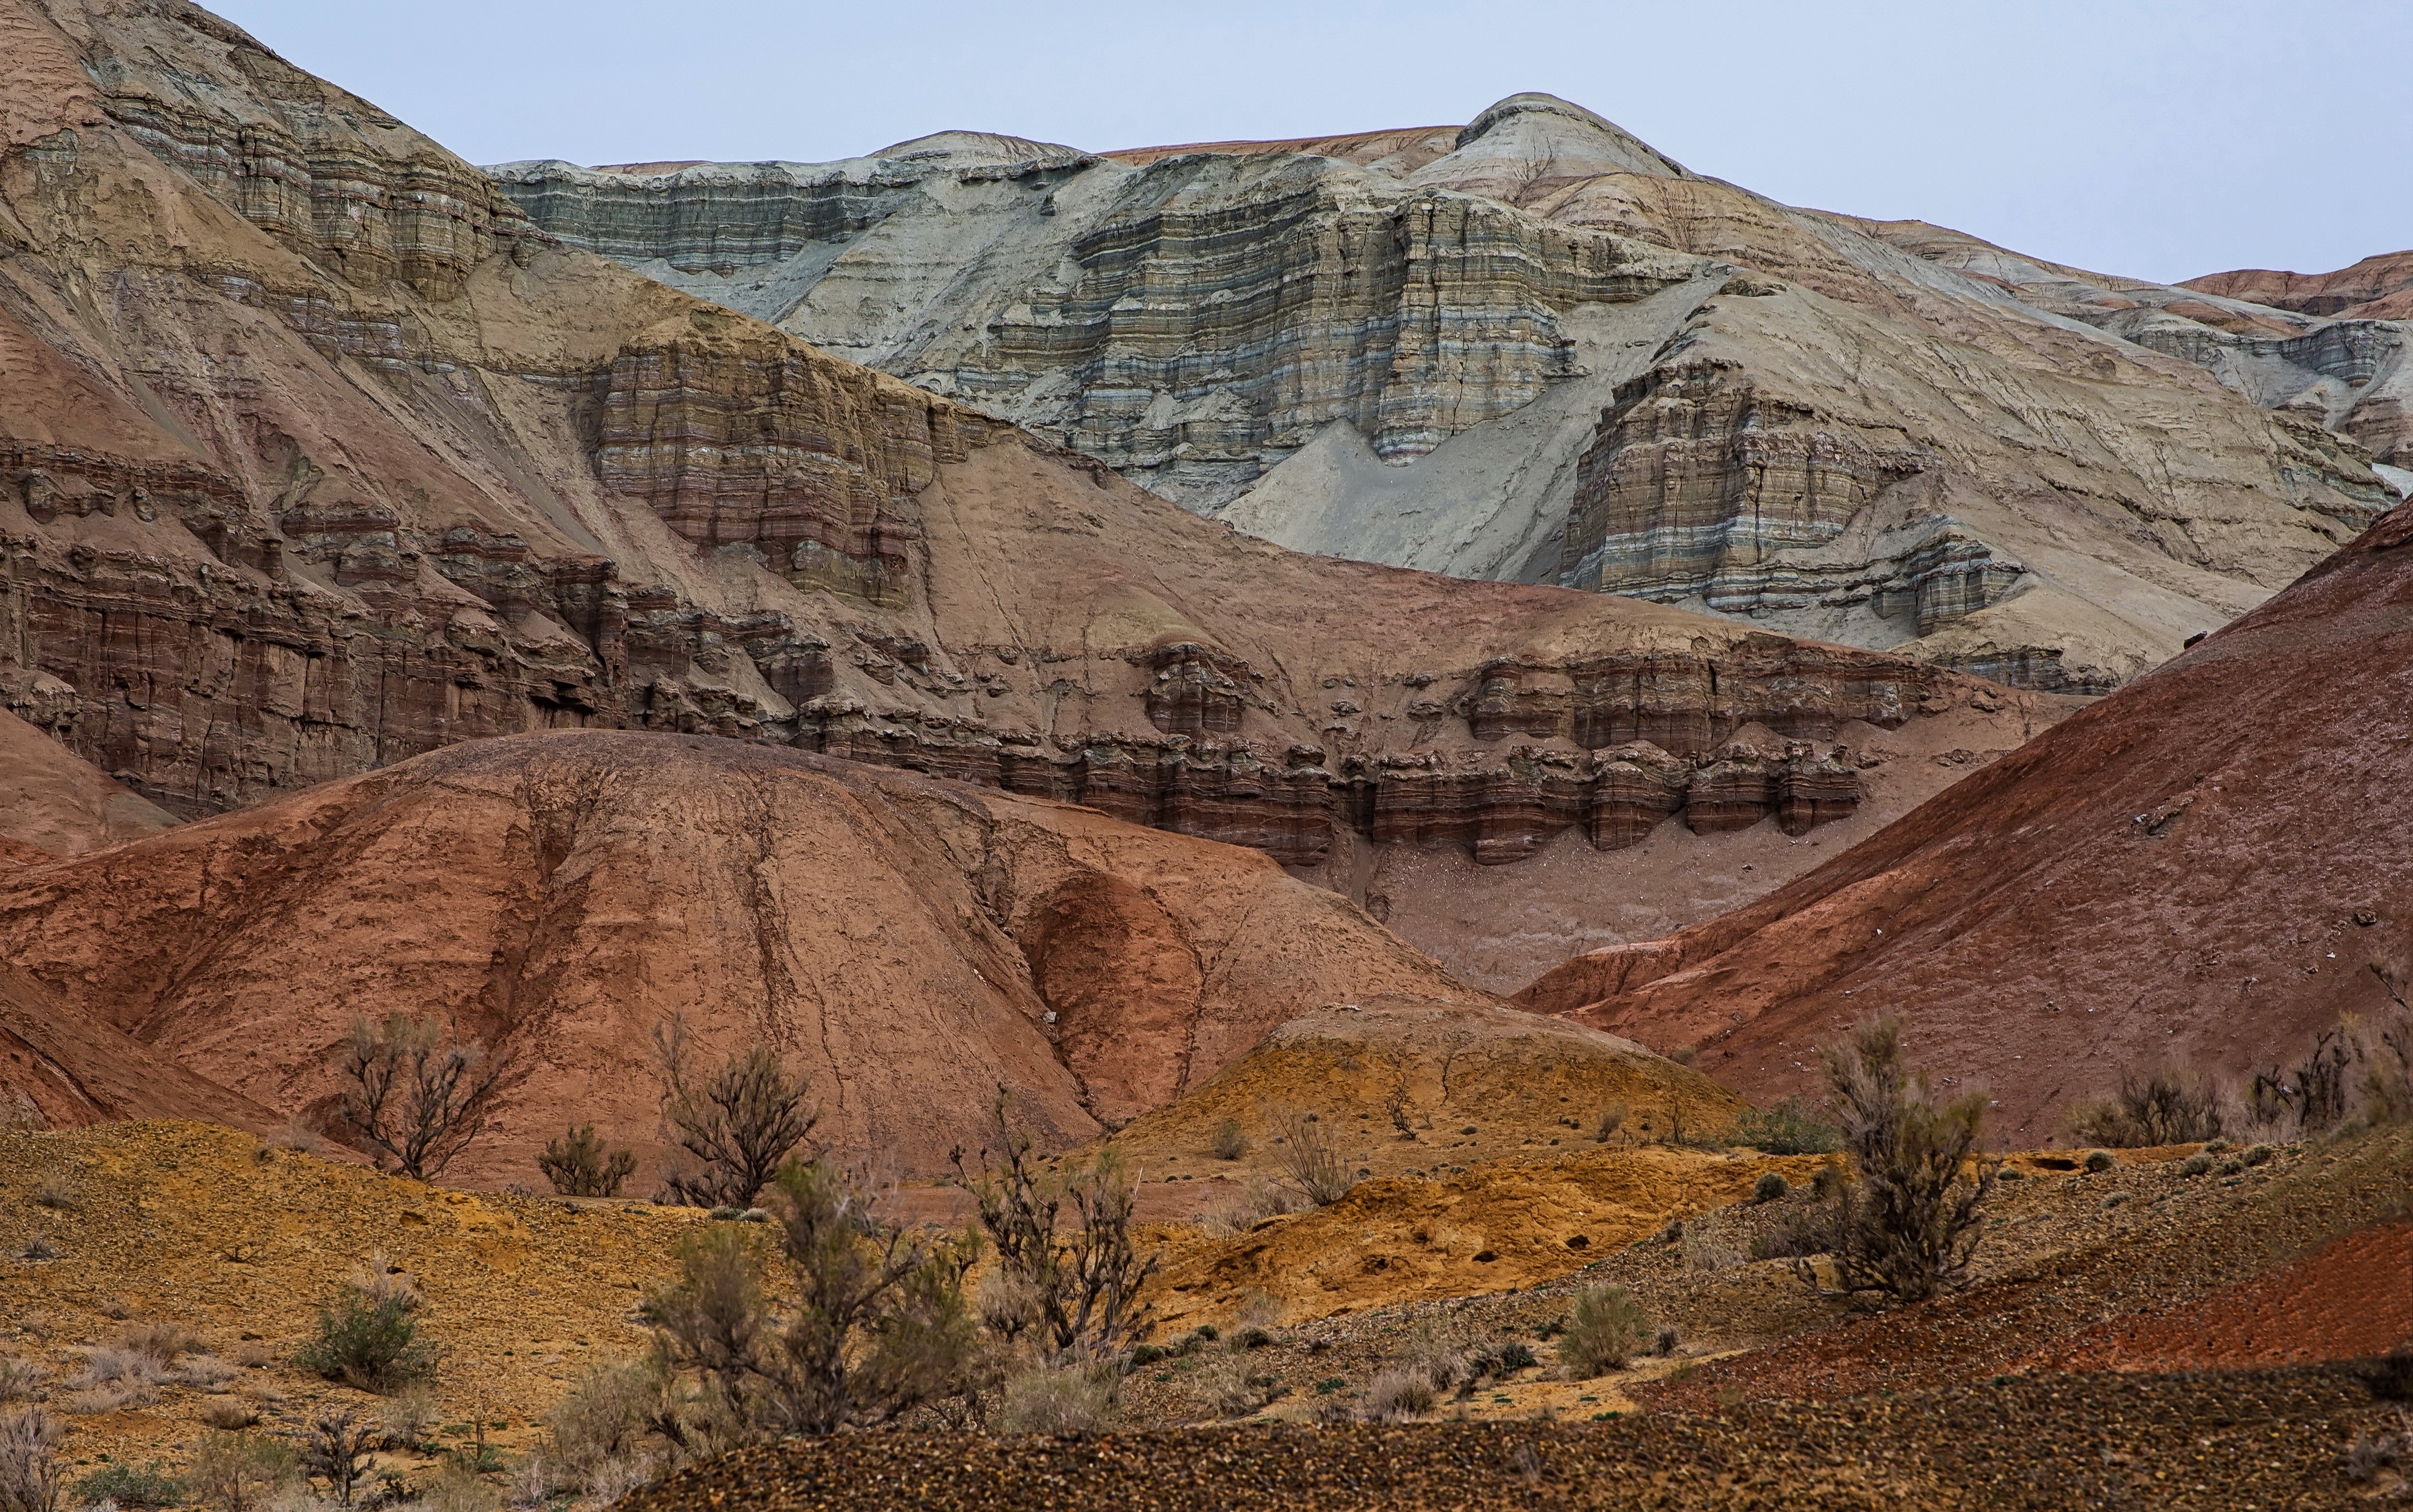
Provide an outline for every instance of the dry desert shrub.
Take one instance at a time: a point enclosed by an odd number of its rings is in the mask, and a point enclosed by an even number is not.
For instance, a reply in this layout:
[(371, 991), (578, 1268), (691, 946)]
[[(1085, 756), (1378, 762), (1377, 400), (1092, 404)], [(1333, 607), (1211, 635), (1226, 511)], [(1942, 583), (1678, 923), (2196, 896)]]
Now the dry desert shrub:
[(1681, 1258), (1687, 1272), (1711, 1273), (1741, 1265), (1750, 1258), (1747, 1245), (1733, 1234), (1730, 1224), (1716, 1213), (1704, 1213), (1685, 1223), (1680, 1241)]
[(431, 1389), (422, 1383), (400, 1387), (386, 1400), (379, 1412), (378, 1423), (381, 1433), (392, 1445), (423, 1453), (440, 1419), (440, 1405)]
[(148, 1322), (134, 1325), (121, 1331), (115, 1347), (145, 1356), (162, 1368), (171, 1365), (182, 1356), (203, 1349), (206, 1343), (200, 1335), (186, 1326), (163, 1322)]
[(274, 1364), (275, 1353), (266, 1342), (261, 1341), (247, 1341), (238, 1344), (231, 1356), (235, 1364), (244, 1369), (252, 1370), (265, 1369)]
[(959, 1149), (950, 1152), (959, 1180), (973, 1198), (981, 1228), (996, 1247), (1000, 1267), (1030, 1285), (1040, 1316), (1029, 1337), (1049, 1365), (1099, 1364), (1118, 1356), (1148, 1330), (1152, 1308), (1140, 1294), (1158, 1266), (1158, 1255), (1140, 1256), (1131, 1235), (1136, 1186), (1118, 1148), (1110, 1145), (1089, 1164), (1044, 1172), (1033, 1163), (1031, 1137), (1010, 1129), (1008, 1098), (1002, 1091), (991, 1106), (992, 1132), (999, 1146), (1001, 1164), (988, 1169), (989, 1150), (981, 1150), (982, 1173), (971, 1175)]
[(1473, 1366), (1465, 1351), (1443, 1339), (1429, 1320), (1417, 1327), (1396, 1357), (1399, 1368), (1421, 1374), (1435, 1393), (1445, 1392), (1473, 1378)]
[(37, 1361), (14, 1356), (0, 1356), (0, 1404), (32, 1400), (37, 1395), (48, 1377), (49, 1371)]
[(597, 1467), (585, 1483), (589, 1495), (599, 1506), (607, 1507), (616, 1504), (630, 1492), (648, 1483), (656, 1473), (656, 1463), (649, 1459), (640, 1457), (609, 1460)]
[(1229, 1418), (1252, 1413), (1268, 1401), (1275, 1382), (1271, 1376), (1251, 1372), (1251, 1363), (1244, 1354), (1226, 1352), (1210, 1358), (1190, 1380), (1202, 1400), (1218, 1416)]
[(1215, 1237), (1231, 1237), (1247, 1231), (1266, 1219), (1299, 1211), (1308, 1204), (1295, 1193), (1260, 1178), (1251, 1178), (1233, 1196), (1202, 1211), (1198, 1223)]
[(1630, 1111), (1624, 1103), (1611, 1103), (1603, 1107), (1595, 1119), (1593, 1136), (1594, 1142), (1606, 1144), (1615, 1137), (1622, 1128)]
[(1355, 1184), (1316, 1113), (1283, 1110), (1275, 1117), (1281, 1163), (1294, 1190), (1314, 1206), (1323, 1207), (1339, 1201)]
[(483, 1131), (490, 1098), (508, 1067), (480, 1041), (428, 1016), (393, 1014), (380, 1025), (357, 1017), (335, 1062), (348, 1086), (340, 1106), (342, 1118), (369, 1147), (408, 1178), (432, 1180)]
[(1399, 1423), (1412, 1420), (1431, 1412), (1436, 1399), (1433, 1385), (1423, 1371), (1409, 1367), (1396, 1367), (1380, 1371), (1369, 1385), (1362, 1410), (1365, 1420), (1377, 1423)]
[(879, 1214), (861, 1177), (818, 1160), (783, 1165), (765, 1196), (781, 1267), (745, 1224), (704, 1224), (679, 1244), (676, 1280), (644, 1304), (659, 1345), (674, 1370), (696, 1372), (711, 1395), (731, 1403), (746, 1432), (765, 1439), (880, 1426), (951, 1391), (975, 1353), (976, 1332), (960, 1287), (972, 1255), (969, 1242), (929, 1246)]
[(1621, 1369), (1651, 1335), (1651, 1325), (1640, 1305), (1623, 1286), (1606, 1284), (1584, 1288), (1577, 1297), (1564, 1330), (1557, 1339), (1556, 1351), (1570, 1373), (1578, 1378), (1591, 1378), (1609, 1370)]
[(311, 1419), (300, 1441), (300, 1461), (304, 1474), (325, 1481), (330, 1493), (339, 1506), (351, 1507), (358, 1487), (366, 1476), (381, 1440), (375, 1422), (359, 1417), (348, 1405), (337, 1404), (323, 1409)]
[(291, 1447), (279, 1439), (253, 1437), (235, 1430), (205, 1432), (196, 1448), (186, 1475), (187, 1489), (213, 1512), (252, 1512), (263, 1506), (279, 1489), (296, 1482), (299, 1468)]
[(45, 1261), (58, 1258), (62, 1252), (54, 1241), (45, 1234), (37, 1232), (28, 1238), (21, 1252), (22, 1258), (31, 1261)]
[(418, 1505), (422, 1512), (494, 1512), (501, 1501), (499, 1493), (478, 1475), (457, 1461), (450, 1461), (422, 1495)]
[(213, 1393), (225, 1390), (227, 1383), (237, 1374), (235, 1367), (213, 1355), (200, 1354), (185, 1359), (173, 1372), (174, 1379), (186, 1386)]
[(1219, 1123), (1210, 1140), (1210, 1152), (1214, 1158), (1229, 1162), (1238, 1160), (1248, 1152), (1249, 1143), (1244, 1129), (1236, 1119), (1227, 1118)]
[(1030, 1371), (1007, 1379), (993, 1421), (998, 1431), (1008, 1434), (1081, 1435), (1101, 1432), (1113, 1426), (1117, 1417), (1116, 1385), (1110, 1372), (1077, 1365)]
[(199, 1416), (204, 1427), (222, 1431), (232, 1432), (254, 1426), (259, 1420), (259, 1410), (249, 1402), (232, 1397), (223, 1397), (206, 1403)]
[(2074, 1142), (2123, 1149), (2140, 1149), (2215, 1139), (2226, 1131), (2220, 1090), (2184, 1066), (2170, 1064), (2142, 1074), (2124, 1073), (2118, 1090), (2108, 1098), (2075, 1104), (2065, 1119), (2065, 1131)]
[(636, 1158), (630, 1149), (608, 1150), (591, 1123), (569, 1128), (562, 1138), (549, 1142), (536, 1161), (557, 1194), (591, 1197), (617, 1196), (619, 1187), (636, 1169)]
[(1856, 1180), (1833, 1183), (1816, 1208), (1797, 1221), (1796, 1235), (1805, 1253), (1794, 1265), (1803, 1283), (1823, 1290), (1810, 1254), (1829, 1254), (1841, 1294), (1880, 1294), (1898, 1302), (1917, 1302), (1963, 1284), (1982, 1231), (1980, 1207), (1992, 1191), (2001, 1164), (1977, 1153), (1986, 1098), (1973, 1091), (1939, 1107), (1931, 1097), (1925, 1078), (1905, 1063), (1899, 1020), (1882, 1019), (1863, 1026), (1823, 1055)]
[(708, 1208), (750, 1209), (780, 1167), (807, 1141), (819, 1117), (808, 1104), (809, 1077), (790, 1072), (780, 1057), (762, 1046), (708, 1067), (699, 1064), (682, 1017), (674, 1016), (656, 1026), (652, 1038), (664, 1086), (663, 1117), (673, 1142), (701, 1164), (697, 1169), (674, 1171), (665, 1177), (665, 1201)]
[(81, 1184), (73, 1173), (64, 1167), (56, 1166), (47, 1170), (37, 1178), (33, 1193), (33, 1201), (42, 1207), (57, 1210), (69, 1210), (78, 1207), (81, 1201)]
[(328, 1149), (327, 1141), (321, 1134), (297, 1116), (289, 1118), (274, 1141), (274, 1146), (293, 1152), (323, 1156)]
[(39, 1406), (0, 1410), (0, 1512), (53, 1512), (58, 1501), (62, 1479), (56, 1453), (65, 1427)]
[(348, 1272), (346, 1284), (356, 1294), (372, 1305), (397, 1304), (406, 1311), (415, 1312), (423, 1304), (423, 1297), (414, 1278), (394, 1264), (381, 1249), (372, 1249), (363, 1262)]
[(69, 1379), (69, 1386), (81, 1391), (114, 1386), (130, 1387), (152, 1385), (161, 1378), (165, 1362), (147, 1350), (114, 1345), (96, 1348)]

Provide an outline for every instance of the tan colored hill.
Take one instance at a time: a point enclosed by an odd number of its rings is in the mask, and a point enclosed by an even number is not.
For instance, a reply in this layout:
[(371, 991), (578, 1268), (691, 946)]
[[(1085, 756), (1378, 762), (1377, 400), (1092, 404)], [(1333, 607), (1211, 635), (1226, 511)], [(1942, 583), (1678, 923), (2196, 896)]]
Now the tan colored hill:
[(2412, 687), (2413, 508), (2403, 509), (2266, 605), (1756, 905), (1665, 940), (1579, 956), (1529, 986), (1518, 1001), (1664, 1048), (1696, 1044), (1702, 1069), (1755, 1100), (1819, 1087), (1813, 1044), (1856, 1018), (1893, 1012), (1907, 1020), (1912, 1053), (1952, 1084), (1985, 1084), (2014, 1140), (2035, 1140), (2070, 1100), (2108, 1090), (2123, 1072), (2174, 1058), (2232, 1077), (2296, 1060), (2343, 1014), (2382, 1010), (2412, 973), (2413, 859), (2386, 838), (2413, 822), (2399, 754), (2405, 700)]
[(703, 737), (592, 732), (466, 743), (280, 801), (0, 881), (0, 961), (73, 1017), (284, 1114), (307, 1113), (324, 1128), (339, 1087), (329, 1059), (356, 1015), (447, 1014), (510, 1059), (492, 1133), (448, 1175), (474, 1184), (540, 1183), (532, 1157), (570, 1122), (597, 1122), (644, 1158), (632, 1191), (650, 1192), (660, 1164), (651, 1030), (678, 1014), (712, 1055), (766, 1044), (813, 1075), (826, 1140), (895, 1171), (937, 1174), (953, 1144), (975, 1144), (998, 1085), (1013, 1088), (1046, 1148), (1061, 1150), (1206, 1082), (1278, 1025), (1313, 1004), (1390, 997), (1454, 1011), (1487, 1001), (1332, 893), (1293, 880), (1260, 852), (1132, 826), (1094, 811), (795, 752)]

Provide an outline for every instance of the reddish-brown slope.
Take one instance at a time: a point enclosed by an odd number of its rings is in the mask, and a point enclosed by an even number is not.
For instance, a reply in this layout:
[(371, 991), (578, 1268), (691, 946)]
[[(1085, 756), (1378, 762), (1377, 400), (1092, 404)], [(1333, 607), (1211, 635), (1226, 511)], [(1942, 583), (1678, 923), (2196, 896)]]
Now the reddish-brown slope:
[(1579, 956), (1528, 986), (1519, 1001), (1664, 1047), (1698, 1043), (1702, 1068), (1755, 1099), (1815, 1087), (1814, 1041), (1854, 1019), (1891, 1011), (1908, 1019), (1913, 1054), (1952, 1083), (1986, 1080), (2006, 1130), (2034, 1134), (2071, 1098), (2104, 1090), (2123, 1070), (2175, 1055), (2232, 1074), (2298, 1051), (2314, 1030), (2385, 1000), (2367, 964), (2376, 956), (2400, 974), (2412, 963), (2413, 796), (2406, 758), (2413, 672), (2413, 508), (2401, 509), (2268, 604), (1756, 905), (1657, 942)]
[(22, 846), (47, 854), (70, 855), (166, 827), (177, 822), (171, 815), (115, 781), (33, 726), (0, 707), (0, 861)]
[(324, 1110), (338, 1088), (327, 1058), (355, 1015), (452, 1014), (514, 1058), (493, 1139), (455, 1172), (471, 1179), (539, 1181), (530, 1156), (570, 1120), (592, 1120), (635, 1143), (655, 1169), (658, 1090), (646, 1045), (654, 1024), (679, 1012), (712, 1050), (767, 1042), (813, 1073), (827, 1133), (840, 1149), (909, 1169), (939, 1168), (951, 1144), (978, 1138), (984, 1105), (999, 1082), (1018, 1090), (1045, 1145), (1059, 1149), (1205, 1081), (1278, 1024), (1321, 1004), (1389, 994), (1440, 1003), (1484, 1001), (1335, 895), (1294, 881), (1258, 852), (1135, 827), (1091, 811), (795, 752), (701, 737), (591, 732), (467, 743), (266, 806), (0, 880), (0, 956), (57, 1001), (279, 1111)]
[(268, 1134), (283, 1122), (282, 1118), (111, 1026), (101, 1015), (73, 1006), (15, 967), (0, 962), (0, 1123), (22, 1115), (28, 1104), (43, 1126), (67, 1126), (148, 1117), (200, 1119)]
[(2347, 268), (2317, 275), (2253, 268), (2216, 274), (2189, 280), (2181, 286), (2232, 299), (2328, 318), (2413, 319), (2413, 251), (2400, 251), (2369, 257)]

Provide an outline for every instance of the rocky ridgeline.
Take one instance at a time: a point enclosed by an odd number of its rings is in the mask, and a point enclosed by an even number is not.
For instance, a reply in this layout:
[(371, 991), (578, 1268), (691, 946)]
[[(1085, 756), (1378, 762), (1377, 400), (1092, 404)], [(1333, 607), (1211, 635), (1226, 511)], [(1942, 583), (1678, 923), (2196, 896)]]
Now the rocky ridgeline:
[(1464, 128), (1096, 155), (1008, 137), (948, 131), (836, 164), (693, 164), (601, 171), (549, 160), (494, 169), (498, 187), (549, 231), (871, 365), (1021, 422), (1176, 501), (1294, 548), (1464, 575), (1628, 593), (2062, 691), (2107, 691), (2293, 578), (2393, 504), (2398, 492), (2370, 466), (2402, 445), (2405, 328), (2389, 320), (2322, 319), (2036, 264), (1934, 228), (1799, 212), (1685, 170), (1579, 106), (1529, 94), (1502, 101)]

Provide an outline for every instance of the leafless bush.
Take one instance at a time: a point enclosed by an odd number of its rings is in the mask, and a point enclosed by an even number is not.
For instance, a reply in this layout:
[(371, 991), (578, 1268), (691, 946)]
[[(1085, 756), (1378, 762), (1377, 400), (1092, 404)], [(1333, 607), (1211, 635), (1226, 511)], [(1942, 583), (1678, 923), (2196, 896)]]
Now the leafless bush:
[(1200, 1212), (1199, 1223), (1211, 1234), (1222, 1238), (1243, 1233), (1266, 1219), (1298, 1211), (1307, 1205), (1302, 1197), (1287, 1189), (1260, 1178), (1251, 1178), (1234, 1195)]
[(323, 1409), (309, 1423), (301, 1441), (301, 1464), (306, 1474), (326, 1481), (331, 1495), (340, 1506), (350, 1507), (357, 1487), (366, 1475), (381, 1440), (374, 1423), (358, 1417), (349, 1406), (338, 1404)]
[(1236, 1161), (1248, 1152), (1249, 1143), (1242, 1126), (1236, 1119), (1226, 1118), (1218, 1124), (1210, 1142), (1210, 1152), (1215, 1158), (1228, 1162)]
[(2413, 1423), (2401, 1415), (2398, 1425), (2401, 1431), (2391, 1432), (2381, 1427), (2359, 1436), (2346, 1451), (2345, 1472), (2348, 1480), (2359, 1485), (2367, 1484), (2376, 1479), (2380, 1469), (2405, 1466), (2413, 1462)]
[(1400, 1423), (1425, 1416), (1432, 1410), (1436, 1394), (1429, 1378), (1417, 1369), (1397, 1366), (1378, 1373), (1369, 1386), (1362, 1413), (1368, 1421), (1379, 1423)]
[(1601, 1109), (1595, 1121), (1593, 1138), (1596, 1143), (1607, 1143), (1619, 1134), (1630, 1111), (1624, 1103), (1610, 1103)]
[(2075, 1143), (2127, 1149), (2148, 1148), (2214, 1139), (2225, 1132), (2221, 1094), (2213, 1086), (2186, 1068), (2172, 1063), (2146, 1073), (2124, 1072), (2118, 1090), (2111, 1097), (2077, 1104), (2065, 1118), (2065, 1131)]
[(79, 1206), (81, 1199), (81, 1185), (72, 1172), (63, 1167), (52, 1167), (37, 1178), (32, 1199), (42, 1207), (61, 1210), (72, 1209)]
[(1343, 1197), (1355, 1183), (1316, 1114), (1286, 1109), (1276, 1117), (1276, 1127), (1281, 1131), (1280, 1160), (1293, 1188), (1315, 1207), (1328, 1206)]
[(0, 1356), (0, 1405), (33, 1399), (40, 1390), (49, 1374), (48, 1371), (37, 1361), (12, 1356)]
[(0, 1512), (54, 1512), (59, 1497), (61, 1473), (56, 1450), (64, 1432), (63, 1425), (38, 1406), (0, 1411)]
[(619, 1187), (636, 1169), (636, 1157), (629, 1149), (608, 1150), (591, 1123), (569, 1128), (562, 1138), (549, 1142), (536, 1161), (557, 1194), (590, 1197), (617, 1196)]
[(705, 1224), (680, 1245), (678, 1280), (644, 1305), (660, 1346), (674, 1368), (698, 1371), (713, 1392), (734, 1405), (748, 1430), (770, 1437), (885, 1424), (950, 1389), (975, 1347), (973, 1328), (960, 1288), (970, 1253), (965, 1246), (926, 1247), (875, 1212), (860, 1178), (816, 1159), (784, 1165), (764, 1195), (787, 1273), (775, 1280), (747, 1224)]
[(976, 1289), (975, 1310), (980, 1322), (989, 1333), (1010, 1343), (1043, 1322), (1043, 1307), (1038, 1286), (1028, 1277), (1001, 1266), (990, 1268)]
[(702, 1164), (700, 1170), (673, 1172), (664, 1179), (670, 1200), (694, 1207), (750, 1208), (780, 1167), (807, 1139), (819, 1119), (808, 1104), (809, 1077), (790, 1072), (780, 1057), (762, 1046), (707, 1068), (697, 1064), (682, 1018), (674, 1016), (655, 1028), (653, 1039), (664, 1084), (663, 1116), (673, 1142)]
[(293, 1481), (299, 1473), (291, 1447), (278, 1440), (255, 1438), (234, 1431), (213, 1431), (202, 1436), (187, 1474), (188, 1486), (200, 1503), (217, 1512), (250, 1512), (262, 1505), (280, 1488)]
[[(1912, 1074), (1902, 1055), (1900, 1022), (1887, 1018), (1863, 1026), (1845, 1041), (1826, 1047), (1824, 1057), (1835, 1105), (1858, 1180), (1834, 1183), (1817, 1208), (1802, 1217), (1799, 1231), (1808, 1253), (1831, 1254), (1839, 1292), (1883, 1295), (1900, 1302), (1920, 1301), (1964, 1283), (1981, 1232), (1980, 1206), (1992, 1190), (2000, 1164), (1976, 1153), (1986, 1099), (1973, 1092), (1939, 1107), (1930, 1099), (1924, 1076)], [(1813, 1263), (1806, 1255), (1794, 1261), (1797, 1274), (1813, 1288), (1821, 1285)]]
[(323, 1157), (328, 1151), (328, 1143), (324, 1136), (296, 1115), (289, 1118), (274, 1141), (275, 1147), (293, 1152)]
[(455, 1025), (450, 1033), (435, 1017), (393, 1014), (379, 1026), (357, 1017), (336, 1060), (347, 1086), (339, 1111), (360, 1137), (409, 1178), (433, 1179), (483, 1131), (488, 1104), (506, 1066), (477, 1039), (461, 1037)]
[(649, 1458), (639, 1456), (608, 1460), (597, 1466), (585, 1478), (585, 1489), (599, 1506), (609, 1507), (651, 1480), (656, 1473), (657, 1463)]
[(1033, 1370), (1012, 1377), (1005, 1383), (994, 1421), (999, 1431), (1008, 1434), (1081, 1435), (1100, 1432), (1113, 1426), (1117, 1418), (1116, 1386), (1110, 1373), (1089, 1365), (1069, 1365)]
[(31, 1261), (45, 1261), (57, 1258), (62, 1253), (54, 1241), (45, 1234), (37, 1232), (28, 1238), (21, 1252), (22, 1258)]
[(1002, 1164), (975, 1176), (967, 1169), (961, 1149), (950, 1152), (959, 1178), (974, 1199), (980, 1223), (998, 1251), (1000, 1267), (1029, 1283), (1035, 1296), (1040, 1320), (1034, 1338), (1049, 1364), (1093, 1364), (1112, 1358), (1147, 1331), (1151, 1309), (1139, 1296), (1146, 1279), (1157, 1269), (1158, 1257), (1140, 1258), (1131, 1237), (1135, 1183), (1117, 1147), (1109, 1146), (1090, 1165), (1058, 1174), (1042, 1173), (1031, 1161), (1032, 1140), (1010, 1128), (1007, 1096), (1001, 1090), (990, 1112)]
[(1664, 1326), (1657, 1329), (1652, 1341), (1652, 1352), (1662, 1357), (1672, 1357), (1681, 1346), (1681, 1336), (1680, 1330), (1672, 1326)]
[(1651, 1335), (1651, 1324), (1639, 1304), (1623, 1286), (1606, 1284), (1587, 1287), (1577, 1294), (1565, 1328), (1556, 1342), (1557, 1353), (1572, 1375), (1588, 1379), (1608, 1370), (1622, 1368)]

